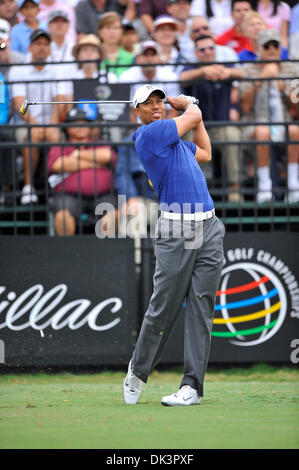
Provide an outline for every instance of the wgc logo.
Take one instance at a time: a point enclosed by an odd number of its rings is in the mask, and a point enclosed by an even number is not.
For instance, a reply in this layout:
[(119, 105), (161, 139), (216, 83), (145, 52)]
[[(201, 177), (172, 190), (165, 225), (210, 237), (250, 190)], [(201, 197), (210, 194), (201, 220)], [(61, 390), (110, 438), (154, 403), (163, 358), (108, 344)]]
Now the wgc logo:
[(261, 264), (249, 261), (243, 261), (224, 267), (216, 299), (215, 314), (212, 336), (222, 338), (227, 338), (230, 343), (240, 346), (253, 346), (266, 342), (278, 332), (284, 321), (287, 313), (288, 303), (286, 289), (280, 275), (272, 269)]

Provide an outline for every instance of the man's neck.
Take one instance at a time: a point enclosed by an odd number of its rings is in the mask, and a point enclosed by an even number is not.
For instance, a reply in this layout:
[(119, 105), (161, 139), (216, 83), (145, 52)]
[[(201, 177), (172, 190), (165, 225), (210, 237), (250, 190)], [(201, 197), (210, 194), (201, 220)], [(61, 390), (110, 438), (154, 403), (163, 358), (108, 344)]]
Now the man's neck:
[(35, 61), (37, 64), (32, 66), (38, 71), (41, 71), (46, 65), (46, 63), (45, 62), (41, 62), (40, 60), (33, 57), (32, 57), (31, 61), (34, 65)]
[(250, 42), (252, 49), (253, 52), (257, 52), (258, 49), (257, 40), (251, 39)]
[(244, 36), (244, 32), (241, 25), (239, 25), (235, 24), (233, 28), (236, 34), (240, 36)]
[(117, 54), (119, 46), (117, 43), (115, 44), (111, 44), (105, 45), (105, 49), (108, 56), (109, 55)]
[(169, 58), (171, 54), (172, 46), (173, 45), (165, 45), (163, 46), (164, 45), (160, 46), (160, 56), (166, 56), (164, 57)]
[(156, 75), (156, 69), (153, 70), (155, 71), (147, 71), (146, 68), (142, 68), (142, 72), (145, 78), (149, 81), (155, 80), (154, 79)]
[(183, 34), (184, 34), (185, 31), (187, 26), (187, 21), (185, 20), (176, 20), (178, 23), (178, 28), (180, 33)]
[(56, 43), (59, 48), (63, 46), (61, 45), (63, 45), (65, 40), (64, 36), (53, 37), (52, 35), (52, 41)]
[(82, 70), (86, 78), (93, 78), (94, 74), (97, 70), (97, 68), (95, 64), (93, 63), (87, 63), (82, 65)]
[(31, 18), (33, 19), (25, 19), (25, 23), (32, 29), (37, 29), (39, 25), (39, 23), (37, 19), (35, 18)]

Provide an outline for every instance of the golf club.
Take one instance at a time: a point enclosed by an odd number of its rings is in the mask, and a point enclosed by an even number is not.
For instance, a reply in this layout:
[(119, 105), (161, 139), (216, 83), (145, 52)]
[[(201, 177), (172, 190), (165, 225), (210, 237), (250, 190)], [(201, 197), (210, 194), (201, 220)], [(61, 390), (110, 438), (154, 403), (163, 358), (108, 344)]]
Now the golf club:
[[(33, 102), (29, 102), (28, 100), (24, 100), (23, 104), (22, 105), (19, 110), (19, 114), (23, 116), (25, 115), (27, 111), (29, 106), (36, 105), (48, 105), (71, 104), (73, 105), (78, 104), (115, 104), (132, 103), (132, 100), (117, 100), (119, 101), (111, 100), (107, 101), (101, 100), (95, 101), (97, 100), (75, 101), (55, 101)], [(199, 104), (199, 100), (193, 97), (188, 97), (184, 95), (179, 95), (185, 97), (189, 99), (189, 101), (195, 104)]]
[(29, 106), (36, 105), (48, 105), (69, 104), (73, 104), (71, 105), (80, 104), (113, 104), (128, 103), (132, 103), (132, 101), (128, 100), (112, 101), (114, 100), (108, 101), (101, 100), (97, 101), (93, 100), (87, 101), (56, 101), (34, 102), (30, 102), (26, 100), (25, 100), (20, 108), (19, 113), (19, 114), (23, 116), (25, 115), (27, 111)]

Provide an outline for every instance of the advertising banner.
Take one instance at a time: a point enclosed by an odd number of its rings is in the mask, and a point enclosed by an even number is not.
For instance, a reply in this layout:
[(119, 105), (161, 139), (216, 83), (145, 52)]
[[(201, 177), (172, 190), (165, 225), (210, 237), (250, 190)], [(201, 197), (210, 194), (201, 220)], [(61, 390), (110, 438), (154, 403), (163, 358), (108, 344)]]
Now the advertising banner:
[(136, 287), (134, 265), (134, 244), (132, 239), (100, 240), (93, 236), (74, 237), (18, 237), (2, 238), (0, 245), (1, 266), (0, 283), (0, 318), (1, 362), (10, 365), (44, 366), (126, 364), (131, 355), (137, 332), (137, 320)]
[[(210, 362), (299, 362), (299, 279), (298, 234), (294, 233), (228, 233), (225, 237), (224, 249), (225, 260), (219, 287), (216, 299), (210, 356)], [(181, 315), (163, 357), (163, 361), (181, 362), (183, 357), (183, 326), (185, 311), (183, 306)]]
[[(130, 239), (98, 239), (94, 236), (85, 236), (71, 237), (2, 237), (0, 245), (1, 266), (0, 279), (0, 362), (10, 365), (49, 366), (127, 365), (132, 353), (138, 333), (152, 290), (154, 259), (147, 243), (140, 281), (136, 276), (134, 260), (134, 241)], [(299, 290), (298, 235), (294, 233), (243, 233), (228, 233), (225, 238), (225, 261), (216, 300), (210, 355), (210, 363), (238, 363), (263, 362), (276, 363), (299, 362)], [(160, 361), (165, 364), (182, 364), (184, 344), (183, 332), (186, 307), (183, 303), (181, 314)]]

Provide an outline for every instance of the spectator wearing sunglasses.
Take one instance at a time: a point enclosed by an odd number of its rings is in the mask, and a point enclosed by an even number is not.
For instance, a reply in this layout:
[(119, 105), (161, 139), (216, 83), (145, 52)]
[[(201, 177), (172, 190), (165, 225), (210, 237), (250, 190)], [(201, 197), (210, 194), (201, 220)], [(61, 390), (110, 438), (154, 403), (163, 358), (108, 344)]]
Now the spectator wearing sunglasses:
[[(295, 65), (291, 62), (278, 62), (281, 51), (281, 37), (277, 30), (267, 29), (260, 32), (258, 39), (258, 60), (243, 66), (246, 77), (250, 78), (250, 81), (241, 81), (240, 89), (241, 110), (243, 114), (243, 120), (269, 122), (269, 125), (243, 126), (243, 140), (253, 139), (258, 141), (269, 142), (269, 144), (260, 144), (256, 145), (257, 165), (257, 177), (258, 189), (256, 198), (258, 203), (269, 202), (272, 198), (272, 179), (270, 169), (270, 142), (279, 143), (285, 143), (287, 137), (284, 126), (272, 124), (270, 122), (277, 122), (292, 121), (297, 105), (292, 102), (291, 95), (294, 90), (292, 86), (293, 78), (297, 76)], [(287, 189), (286, 196), (290, 204), (299, 202), (299, 177), (298, 173), (299, 145), (285, 145), (287, 157)], [(290, 141), (299, 139), (299, 126), (294, 123), (288, 126), (288, 137)]]
[(232, 27), (233, 23), (233, 20), (230, 15), (231, 11), (231, 0), (193, 0), (191, 5), (190, 16), (192, 17), (203, 16), (209, 20), (210, 28), (214, 36), (218, 36), (228, 29)]
[[(195, 51), (194, 40), (201, 35), (208, 35), (214, 37), (214, 36), (211, 30), (210, 25), (206, 18), (202, 16), (198, 16), (193, 19), (192, 23), (191, 32), (190, 36), (193, 42), (193, 47), (189, 49), (188, 60), (191, 62), (198, 62), (198, 56), (196, 56)], [(215, 44), (215, 62), (235, 62), (239, 61), (238, 55), (231, 47)]]
[(240, 193), (240, 180), (239, 147), (237, 144), (240, 140), (240, 131), (238, 127), (229, 125), (231, 118), (232, 105), (231, 100), (234, 80), (245, 76), (242, 68), (234, 67), (229, 64), (226, 66), (215, 63), (216, 59), (216, 45), (213, 37), (208, 35), (201, 35), (195, 39), (195, 52), (198, 62), (214, 62), (214, 64), (208, 65), (203, 65), (197, 64), (186, 66), (180, 76), (182, 82), (183, 94), (195, 96), (199, 101), (199, 106), (202, 111), (204, 121), (226, 121), (227, 125), (207, 128), (209, 135), (212, 142), (223, 141), (233, 142), (220, 149), (223, 157), (223, 168), (226, 168), (228, 187), (228, 200), (231, 202), (237, 202), (241, 201), (242, 197)]

